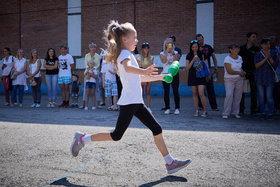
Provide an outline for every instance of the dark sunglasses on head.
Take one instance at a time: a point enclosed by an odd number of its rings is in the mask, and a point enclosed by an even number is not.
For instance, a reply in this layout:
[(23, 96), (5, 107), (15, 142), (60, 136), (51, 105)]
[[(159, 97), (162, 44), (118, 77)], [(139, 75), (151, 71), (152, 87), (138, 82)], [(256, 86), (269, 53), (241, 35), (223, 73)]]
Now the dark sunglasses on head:
[(148, 42), (144, 42), (143, 44), (142, 42), (142, 48), (149, 47), (150, 44)]
[(191, 43), (197, 43), (199, 41), (195, 40), (193, 40), (189, 43), (193, 44)]

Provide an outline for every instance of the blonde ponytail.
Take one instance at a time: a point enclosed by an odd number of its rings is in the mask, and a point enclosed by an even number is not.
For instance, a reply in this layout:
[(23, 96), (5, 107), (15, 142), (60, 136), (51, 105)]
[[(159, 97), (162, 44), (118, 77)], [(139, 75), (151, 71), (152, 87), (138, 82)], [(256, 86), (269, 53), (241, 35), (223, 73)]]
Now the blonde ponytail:
[(107, 52), (105, 52), (104, 56), (106, 60), (107, 63), (111, 61), (115, 66), (118, 73), (117, 59), (120, 54), (121, 48), (121, 37), (126, 35), (129, 31), (135, 31), (135, 30), (134, 26), (130, 23), (119, 24), (118, 21), (111, 20), (106, 30), (104, 30), (104, 38), (106, 42)]

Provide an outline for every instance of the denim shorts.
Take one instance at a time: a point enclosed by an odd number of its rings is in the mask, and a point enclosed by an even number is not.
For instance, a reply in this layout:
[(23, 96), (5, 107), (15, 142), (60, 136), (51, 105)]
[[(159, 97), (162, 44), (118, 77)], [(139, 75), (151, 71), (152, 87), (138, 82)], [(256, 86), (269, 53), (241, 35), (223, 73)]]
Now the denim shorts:
[(92, 82), (86, 82), (86, 88), (92, 89), (96, 89), (96, 83)]

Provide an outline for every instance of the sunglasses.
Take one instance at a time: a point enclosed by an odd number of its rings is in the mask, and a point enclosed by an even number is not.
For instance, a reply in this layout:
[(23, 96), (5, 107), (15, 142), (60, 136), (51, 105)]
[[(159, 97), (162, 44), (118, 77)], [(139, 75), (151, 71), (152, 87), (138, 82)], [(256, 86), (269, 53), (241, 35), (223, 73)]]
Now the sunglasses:
[(193, 40), (189, 43), (193, 44), (191, 43), (197, 43), (199, 41), (195, 40)]
[(149, 47), (150, 44), (148, 42), (144, 42), (143, 44), (142, 42), (142, 48)]

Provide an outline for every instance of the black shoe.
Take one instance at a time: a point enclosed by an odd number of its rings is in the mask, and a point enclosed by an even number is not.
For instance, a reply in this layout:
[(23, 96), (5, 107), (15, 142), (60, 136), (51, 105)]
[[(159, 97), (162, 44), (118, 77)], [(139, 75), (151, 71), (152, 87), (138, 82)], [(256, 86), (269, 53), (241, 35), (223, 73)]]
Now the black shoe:
[(260, 117), (261, 120), (265, 120), (266, 119), (266, 115), (265, 114), (261, 114)]
[(220, 109), (216, 108), (211, 109), (214, 111), (220, 111), (218, 110)]

